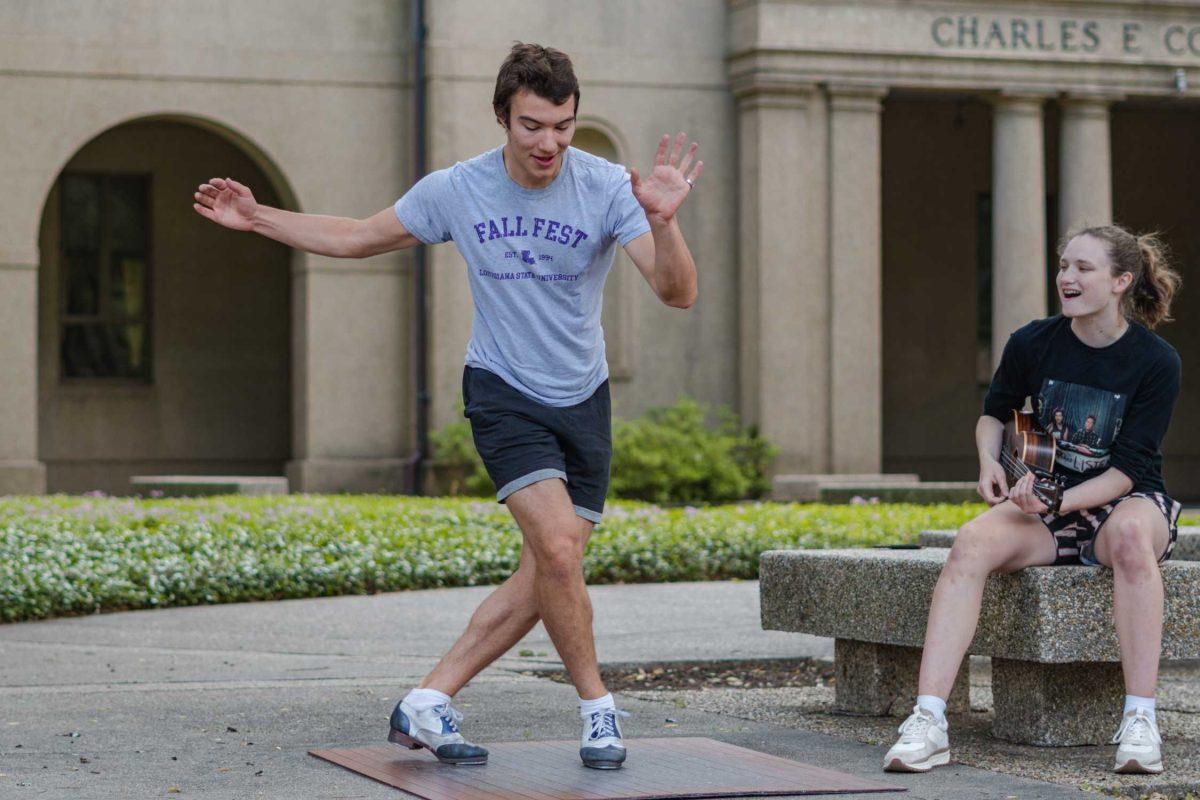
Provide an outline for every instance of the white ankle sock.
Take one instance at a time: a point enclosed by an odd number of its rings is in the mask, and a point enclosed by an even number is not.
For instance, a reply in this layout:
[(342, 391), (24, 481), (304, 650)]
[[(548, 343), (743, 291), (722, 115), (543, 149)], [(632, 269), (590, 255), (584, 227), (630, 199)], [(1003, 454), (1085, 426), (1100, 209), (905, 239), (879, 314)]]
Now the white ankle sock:
[(421, 711), (429, 709), (442, 704), (448, 703), (452, 700), (449, 696), (437, 690), (425, 688), (413, 688), (404, 699), (414, 710)]
[(933, 713), (935, 717), (939, 722), (945, 720), (946, 701), (939, 697), (931, 695), (919, 695), (916, 700), (916, 705)]
[(611, 692), (601, 697), (591, 700), (580, 698), (580, 706), (581, 716), (588, 717), (594, 713), (607, 709), (615, 708), (615, 702), (611, 694)]
[(1126, 695), (1125, 700), (1124, 714), (1139, 708), (1145, 710), (1150, 720), (1156, 724), (1156, 712), (1155, 714), (1156, 700), (1152, 697), (1148, 698), (1131, 695)]

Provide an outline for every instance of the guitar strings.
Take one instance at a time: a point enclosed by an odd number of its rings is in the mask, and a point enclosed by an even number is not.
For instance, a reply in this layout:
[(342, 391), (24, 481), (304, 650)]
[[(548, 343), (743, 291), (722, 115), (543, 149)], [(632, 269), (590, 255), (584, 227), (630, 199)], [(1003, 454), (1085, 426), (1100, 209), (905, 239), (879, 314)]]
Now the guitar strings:
[[(1003, 447), (1001, 451), (1001, 456), (1003, 464), (1009, 466), (1015, 471), (1019, 470), (1018, 474), (1023, 475), (1032, 471), (1026, 463), (1009, 453)], [(1035, 486), (1034, 493), (1044, 502), (1049, 503), (1050, 501), (1043, 497)]]
[(1022, 461), (1002, 449), (1001, 455), (1003, 464), (1010, 467), (1015, 471), (1019, 471), (1018, 474), (1023, 475), (1031, 471), (1029, 467)]

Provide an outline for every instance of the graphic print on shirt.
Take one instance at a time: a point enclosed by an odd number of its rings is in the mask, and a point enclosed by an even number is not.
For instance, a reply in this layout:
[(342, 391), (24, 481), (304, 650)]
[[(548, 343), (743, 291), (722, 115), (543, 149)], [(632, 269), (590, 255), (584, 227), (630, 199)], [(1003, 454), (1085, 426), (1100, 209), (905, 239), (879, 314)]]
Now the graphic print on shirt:
[(1056, 465), (1072, 472), (1082, 473), (1109, 466), (1111, 444), (1120, 431), (1127, 403), (1127, 395), (1103, 390), (1092, 387), (1046, 378), (1036, 398), (1036, 415), (1043, 429), (1054, 437), (1058, 447)]
[[(512, 249), (508, 242), (513, 239), (535, 239), (532, 243), (521, 242), (522, 248), (541, 245), (543, 249), (557, 249), (544, 244), (549, 243), (565, 248), (577, 249), (581, 241), (590, 239), (587, 233), (577, 227), (554, 220), (535, 216), (531, 220), (519, 215), (513, 215), (484, 220), (472, 226), (480, 244), (499, 239), (505, 247), (502, 257), (519, 261), (528, 268), (543, 262), (553, 262), (555, 256), (532, 249)], [(579, 279), (579, 275), (566, 273), (540, 273), (527, 268), (494, 270), (482, 267), (477, 270), (480, 276), (498, 280), (536, 280), (544, 282), (572, 282)]]

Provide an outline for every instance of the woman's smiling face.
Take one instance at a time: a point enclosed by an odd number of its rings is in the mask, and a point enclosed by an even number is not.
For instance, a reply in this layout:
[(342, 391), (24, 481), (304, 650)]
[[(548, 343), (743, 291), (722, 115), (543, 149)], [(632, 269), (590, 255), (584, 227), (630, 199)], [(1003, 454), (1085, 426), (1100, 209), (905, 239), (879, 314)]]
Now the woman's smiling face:
[(1127, 272), (1114, 275), (1111, 259), (1105, 241), (1089, 235), (1081, 235), (1073, 238), (1062, 252), (1056, 282), (1063, 315), (1069, 318), (1088, 316), (1105, 310), (1110, 304), (1119, 306), (1122, 294), (1127, 290), (1133, 276)]

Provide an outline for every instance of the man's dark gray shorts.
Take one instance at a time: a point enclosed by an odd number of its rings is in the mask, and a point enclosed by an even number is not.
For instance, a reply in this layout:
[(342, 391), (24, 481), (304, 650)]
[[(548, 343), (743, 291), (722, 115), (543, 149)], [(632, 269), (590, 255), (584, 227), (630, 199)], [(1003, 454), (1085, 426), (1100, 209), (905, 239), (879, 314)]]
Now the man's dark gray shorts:
[(475, 446), (497, 490), (497, 500), (502, 503), (512, 493), (541, 480), (556, 478), (564, 480), (577, 515), (597, 524), (601, 519), (609, 483), (611, 456), (611, 405), (607, 379), (586, 401), (564, 408), (548, 406), (527, 397), (490, 371), (469, 366), (464, 368), (463, 385), (464, 414), (470, 421)]

